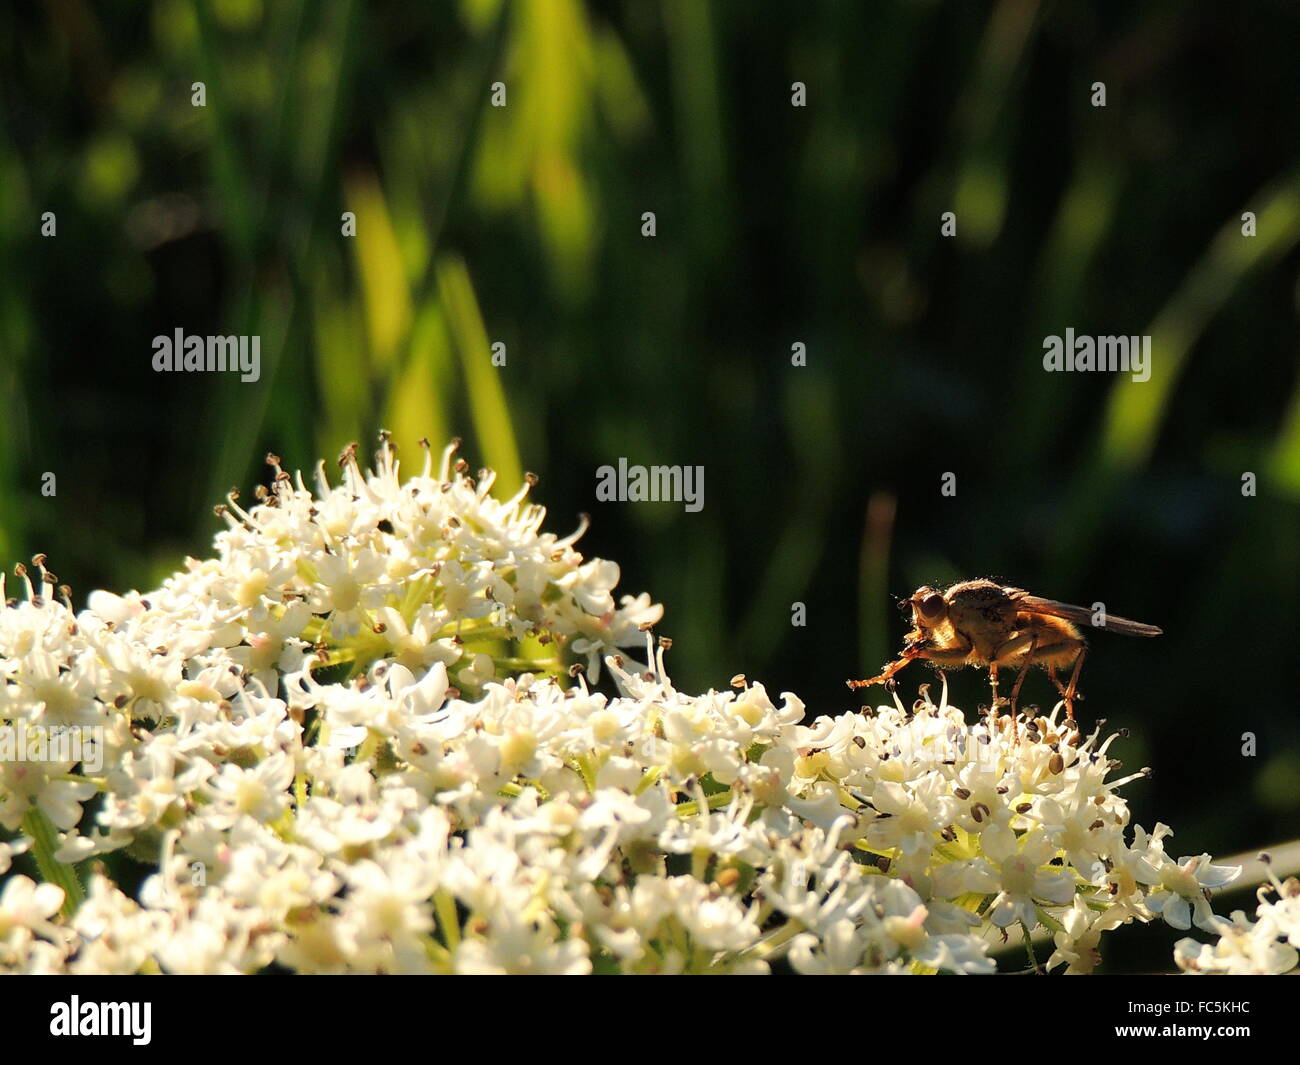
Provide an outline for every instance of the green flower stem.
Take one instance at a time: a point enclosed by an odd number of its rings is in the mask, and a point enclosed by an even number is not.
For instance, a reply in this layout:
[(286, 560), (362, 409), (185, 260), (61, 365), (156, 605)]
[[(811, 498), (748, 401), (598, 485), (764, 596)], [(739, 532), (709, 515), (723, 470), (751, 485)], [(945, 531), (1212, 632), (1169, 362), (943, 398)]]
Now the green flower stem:
[[(734, 795), (732, 789), (724, 792), (720, 792), (708, 797), (707, 802), (707, 809), (714, 810), (725, 808), (733, 799)], [(700, 812), (698, 801), (693, 800), (678, 804), (674, 807), (674, 811), (679, 818), (684, 819), (696, 815)]]
[(420, 938), (426, 955), (442, 974), (449, 975), (454, 972), (450, 952), (431, 936), (425, 936)]
[(408, 625), (412, 623), (421, 606), (426, 602), (432, 600), (437, 590), (437, 586), (431, 577), (425, 576), (412, 581), (407, 586), (403, 600), (398, 609), (400, 613)]
[(800, 922), (792, 918), (746, 950), (743, 954), (755, 954), (765, 960), (771, 958), (799, 933), (805, 930), (805, 926)]
[(43, 811), (33, 804), (24, 817), (22, 824), (23, 831), (33, 842), (32, 852), (43, 879), (62, 888), (64, 892), (62, 911), (70, 917), (85, 899), (85, 892), (74, 867), (59, 861), (54, 856), (58, 846), (58, 835), (55, 827)]
[(514, 673), (529, 672), (544, 675), (559, 675), (564, 672), (562, 664), (559, 660), (554, 658), (542, 659), (532, 659), (521, 657), (508, 657), (494, 657), (494, 664), (499, 674), (509, 675)]
[(588, 791), (594, 794), (596, 790), (596, 768), (588, 755), (580, 755), (575, 759), (577, 768)]
[(1042, 971), (1034, 952), (1031, 930), (1022, 919), (1019, 923), (1023, 931), (1023, 940), (1031, 968), (1036, 973), (1041, 973)]
[(712, 856), (711, 852), (705, 849), (696, 849), (692, 854), (692, 869), (691, 874), (694, 879), (703, 882), (706, 876), (710, 857)]
[(433, 897), (438, 924), (441, 929), (448, 953), (454, 952), (460, 941), (460, 926), (454, 899), (446, 890), (440, 889), (435, 892)]
[(721, 809), (729, 805), (735, 796), (735, 792), (732, 789), (725, 792), (721, 792), (709, 797), (707, 801), (708, 809), (713, 810)]
[(639, 796), (657, 783), (661, 776), (663, 771), (661, 767), (653, 767), (646, 770), (638, 784), (635, 790), (635, 794)]

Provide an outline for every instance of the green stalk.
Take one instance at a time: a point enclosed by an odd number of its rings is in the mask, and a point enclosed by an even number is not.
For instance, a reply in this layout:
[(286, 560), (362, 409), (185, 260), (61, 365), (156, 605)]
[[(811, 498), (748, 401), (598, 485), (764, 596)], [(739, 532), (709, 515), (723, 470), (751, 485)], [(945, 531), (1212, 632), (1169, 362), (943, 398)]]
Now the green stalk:
[(1032, 971), (1036, 973), (1042, 972), (1034, 952), (1031, 929), (1022, 919), (1019, 923), (1023, 931), (1023, 940)]
[(85, 899), (85, 892), (74, 867), (57, 860), (54, 856), (58, 846), (57, 830), (44, 812), (33, 804), (24, 817), (22, 824), (23, 831), (33, 842), (32, 852), (43, 880), (61, 887), (64, 891), (63, 914), (71, 916)]
[(448, 953), (454, 951), (460, 943), (460, 926), (455, 902), (452, 896), (443, 888), (435, 892), (433, 897), (438, 924), (442, 932)]

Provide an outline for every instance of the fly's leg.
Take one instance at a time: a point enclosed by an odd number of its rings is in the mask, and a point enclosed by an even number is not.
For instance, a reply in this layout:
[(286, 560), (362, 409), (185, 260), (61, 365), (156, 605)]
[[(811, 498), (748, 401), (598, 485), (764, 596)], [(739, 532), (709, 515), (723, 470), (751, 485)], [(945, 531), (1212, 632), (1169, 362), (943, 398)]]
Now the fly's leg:
[[(1051, 652), (1058, 654), (1063, 651), (1068, 652), (1073, 646), (1078, 648), (1068, 686), (1062, 684), (1056, 673), (1055, 665), (1048, 662), (1047, 667), (1050, 678), (1060, 693), (1065, 704), (1068, 721), (1074, 722), (1073, 705), (1076, 698), (1082, 698), (1077, 692), (1077, 684), (1082, 664), (1087, 652), (1086, 644), (1081, 641), (1071, 641), (1070, 644), (1055, 644), (1041, 652), (1042, 657)], [(1064, 661), (1068, 664), (1068, 658)]]
[(1013, 742), (1018, 739), (1018, 726), (1017, 703), (1020, 690), (1033, 660), (1039, 636), (1035, 633), (1030, 641), (1025, 659), (1013, 688), (1011, 696), (1010, 711), (1013, 724)]
[(1082, 647), (1076, 660), (1071, 676), (1068, 688), (1064, 696), (1068, 719), (1072, 722), (1074, 721), (1073, 708), (1073, 702), (1076, 696), (1077, 683), (1083, 661), (1086, 656), (1086, 647)]
[(909, 663), (916, 659), (924, 659), (941, 668), (951, 668), (963, 665), (970, 652), (970, 647), (939, 649), (922, 642), (905, 648), (898, 659), (886, 666), (879, 676), (865, 680), (849, 680), (845, 682), (851, 690), (885, 683)]
[(1016, 720), (1016, 708), (1019, 691), (1030, 661), (1032, 660), (1037, 641), (1037, 634), (1020, 633), (1013, 636), (995, 650), (990, 663), (990, 672), (994, 687), (994, 713), (995, 717), (998, 702), (996, 686), (996, 675), (999, 664), (1010, 665), (1027, 647), (1028, 651), (1013, 689), (1010, 701), (1010, 709), (1013, 725), (1013, 738), (1018, 737), (1018, 728)]
[(925, 656), (923, 647), (917, 646), (903, 650), (900, 658), (886, 666), (878, 677), (862, 680), (849, 680), (845, 682), (850, 689), (857, 689), (885, 683), (915, 658)]

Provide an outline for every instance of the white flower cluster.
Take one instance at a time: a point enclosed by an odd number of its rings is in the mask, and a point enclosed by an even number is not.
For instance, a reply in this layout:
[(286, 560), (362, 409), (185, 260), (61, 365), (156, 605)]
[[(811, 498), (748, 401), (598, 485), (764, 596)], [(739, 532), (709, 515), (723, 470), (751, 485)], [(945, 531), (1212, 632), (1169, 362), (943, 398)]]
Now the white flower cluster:
[(1219, 933), (1218, 941), (1212, 944), (1203, 944), (1192, 938), (1181, 939), (1175, 946), (1175, 961), (1182, 971), (1194, 974), (1271, 975), (1287, 973), (1295, 969), (1300, 958), (1300, 881), (1293, 877), (1281, 882), (1270, 870), (1268, 883), (1261, 886), (1257, 893), (1256, 919), (1252, 921), (1242, 910), (1233, 911), (1230, 918), (1216, 918), (1210, 930)]
[(1090, 973), (1097, 963), (1100, 935), (1118, 925), (1161, 917), (1174, 928), (1211, 927), (1208, 891), (1231, 881), (1240, 870), (1212, 865), (1208, 855), (1170, 859), (1162, 843), (1172, 830), (1161, 824), (1151, 833), (1129, 825), (1129, 810), (1116, 789), (1143, 774), (1107, 780), (1118, 764), (1106, 754), (1115, 737), (1082, 736), (1071, 722), (1041, 716), (1017, 733), (1006, 718), (969, 726), (958, 709), (932, 703), (926, 689), (909, 714), (900, 706), (818, 721), (798, 737), (794, 806), (814, 817), (810, 804), (820, 806), (820, 818), (836, 816), (836, 805), (856, 806), (855, 847), (874, 857), (878, 868), (916, 889), (929, 912), (928, 927), (950, 933), (1000, 931), (1019, 926), (1026, 934), (1041, 925), (1054, 933), (1056, 949), (1047, 965), (1071, 973)]
[[(1102, 932), (1133, 919), (1218, 929), (1205, 895), (1234, 875), (1203, 856), (1172, 861), (1163, 850), (1168, 828), (1133, 829), (1104, 743), (1049, 715), (1013, 733), (1006, 720), (968, 724), (959, 710), (928, 700), (802, 724), (804, 705), (788, 692), (776, 706), (758, 683), (692, 697), (674, 690), (648, 628), (662, 613), (646, 596), (612, 600), (619, 569), (539, 530), (543, 512), (520, 496), (501, 504), (451, 460), (403, 484), (387, 442), (372, 474), (345, 455), (343, 484), (312, 494), (278, 470), (273, 489), (247, 512), (231, 502), (215, 559), (194, 562), (147, 596), (96, 593), (80, 615), (46, 592), (56, 582), (38, 559), (41, 583), (0, 611), (0, 724), (13, 731), (76, 727), (101, 736), (103, 762), (0, 759), (0, 875), (29, 848), (47, 883), (11, 873), (0, 895), (0, 970), (79, 973), (340, 972), (768, 972), (775, 963), (808, 973), (992, 972), (988, 934), (1047, 926), (1057, 938), (1049, 966), (1089, 972)], [(127, 855), (153, 869), (132, 897), (117, 886)], [(587, 684), (604, 659), (620, 692), (609, 698)], [(69, 865), (99, 855), (84, 894)], [(645, 641), (644, 665), (615, 651)]]

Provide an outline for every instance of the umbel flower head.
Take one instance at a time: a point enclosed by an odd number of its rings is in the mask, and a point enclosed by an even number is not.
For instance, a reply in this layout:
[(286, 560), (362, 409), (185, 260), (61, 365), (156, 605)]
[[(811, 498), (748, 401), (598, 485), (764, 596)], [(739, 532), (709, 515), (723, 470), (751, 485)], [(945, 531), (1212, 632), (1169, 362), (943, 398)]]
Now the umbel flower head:
[[(649, 972), (974, 973), (993, 971), (989, 943), (1045, 925), (1056, 937), (1050, 968), (1090, 972), (1103, 933), (1132, 919), (1219, 929), (1204, 894), (1233, 875), (1204, 856), (1173, 861), (1163, 850), (1170, 829), (1132, 827), (1106, 740), (1047, 714), (1013, 735), (1007, 721), (974, 721), (930, 697), (804, 723), (803, 703), (739, 679), (728, 689), (690, 696), (675, 689), (664, 665), (669, 642), (647, 632), (663, 613), (647, 596), (614, 598), (619, 569), (540, 529), (544, 513), (521, 493), (503, 503), (490, 497), (491, 473), (471, 479), (452, 448), (405, 483), (386, 439), (370, 473), (347, 451), (336, 487), (318, 470), (316, 492), (280, 470), (252, 508), (229, 501), (213, 559), (195, 560), (148, 594), (95, 593), (79, 614), (39, 559), (37, 583), (21, 572), (23, 595), (0, 610), (0, 720), (11, 743), (72, 729), (100, 744), (24, 761), (0, 751), (0, 875), (30, 849), (45, 884), (11, 870), (0, 896), (0, 967), (12, 971), (96, 973), (174, 972)], [(116, 851), (149, 864), (151, 872), (132, 896), (115, 883)], [(617, 694), (595, 688), (603, 662)]]
[[(1241, 910), (1234, 911), (1229, 919), (1215, 917), (1207, 929), (1219, 935), (1216, 943), (1205, 944), (1191, 938), (1180, 940), (1175, 946), (1175, 961), (1183, 972), (1198, 974), (1273, 975), (1289, 972), (1297, 967), (1300, 944), (1300, 881), (1293, 877), (1281, 881), (1270, 867), (1267, 881), (1257, 891), (1258, 906), (1253, 921)], [(1260, 855), (1267, 865), (1269, 861), (1268, 855)]]

